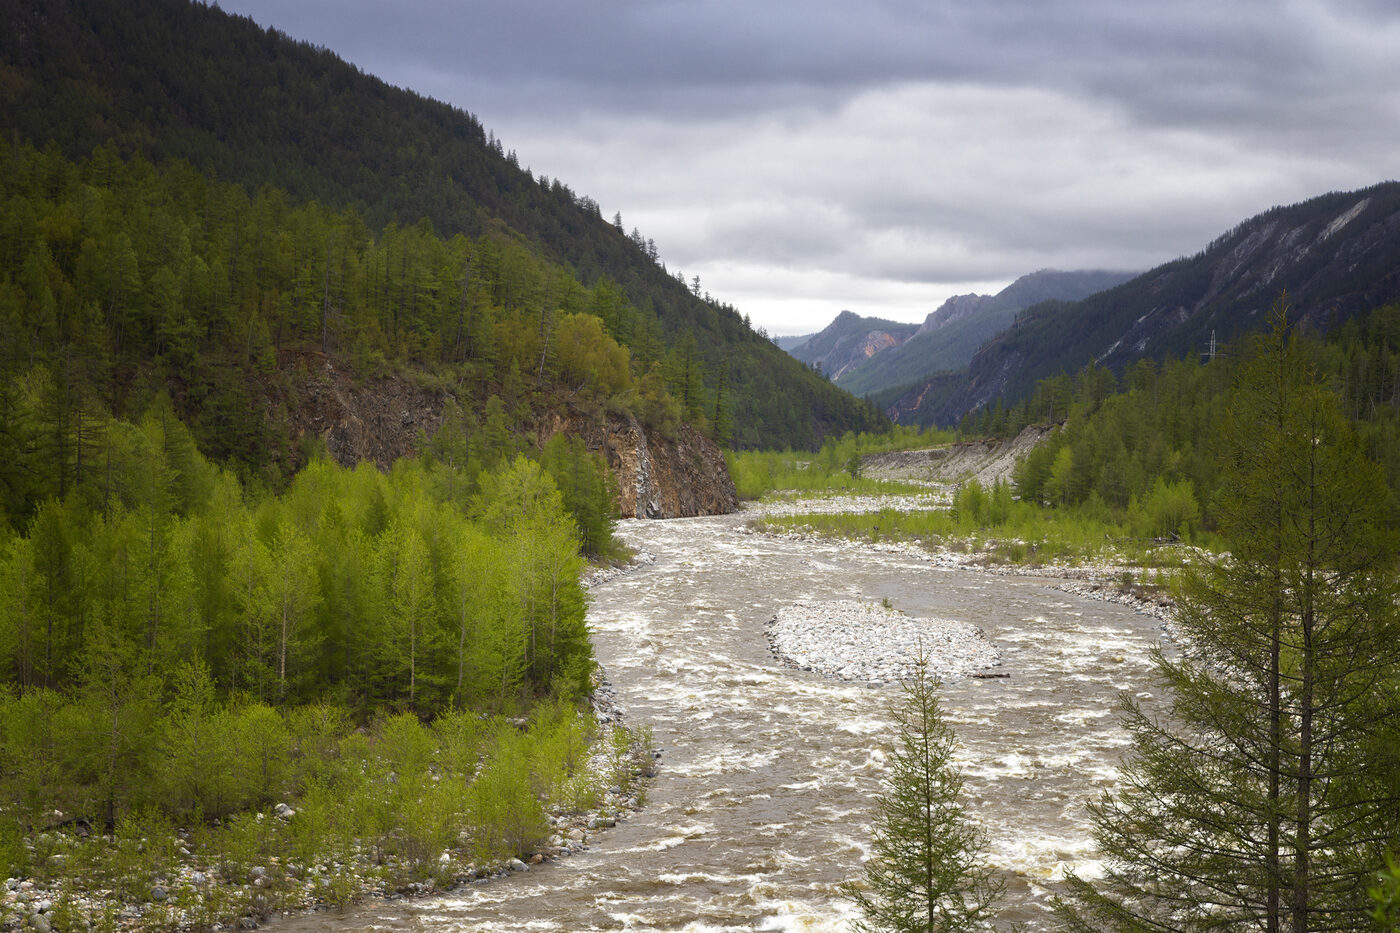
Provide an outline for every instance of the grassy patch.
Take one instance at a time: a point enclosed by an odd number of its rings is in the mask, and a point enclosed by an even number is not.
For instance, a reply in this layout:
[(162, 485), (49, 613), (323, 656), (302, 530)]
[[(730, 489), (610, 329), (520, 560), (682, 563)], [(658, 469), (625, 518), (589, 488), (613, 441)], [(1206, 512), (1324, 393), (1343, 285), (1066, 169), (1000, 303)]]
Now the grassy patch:
[[(1088, 562), (1124, 564), (1152, 568), (1180, 567), (1187, 551), (1141, 535), (1129, 518), (1118, 518), (1104, 508), (1090, 505), (1051, 508), (1015, 500), (1005, 483), (988, 489), (971, 482), (958, 492), (951, 507), (914, 511), (888, 509), (867, 513), (814, 514), (757, 519), (755, 525), (762, 530), (777, 532), (803, 531), (853, 540), (915, 543), (931, 550), (943, 549), (976, 553), (987, 563), (1034, 567), (1053, 564), (1072, 565)], [(1209, 546), (1210, 542), (1199, 535), (1193, 543)]]

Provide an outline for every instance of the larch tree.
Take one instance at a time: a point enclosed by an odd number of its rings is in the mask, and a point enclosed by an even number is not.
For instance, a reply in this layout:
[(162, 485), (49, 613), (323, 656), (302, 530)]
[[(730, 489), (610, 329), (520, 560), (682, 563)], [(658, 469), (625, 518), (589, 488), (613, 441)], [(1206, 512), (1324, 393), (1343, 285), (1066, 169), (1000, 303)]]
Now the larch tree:
[(936, 678), (929, 674), (926, 657), (918, 658), (914, 675), (903, 684), (902, 701), (891, 708), (896, 727), (896, 745), (890, 760), (889, 788), (878, 800), (872, 840), (872, 854), (864, 866), (864, 885), (850, 884), (844, 889), (863, 914), (853, 927), (860, 933), (936, 933), (947, 933), (990, 928), (991, 912), (1004, 887), (982, 861), (985, 836), (966, 814), (961, 801), (962, 780), (952, 760), (956, 739), (942, 718)]
[(420, 657), (426, 654), (436, 627), (436, 606), (433, 595), (433, 580), (427, 545), (418, 529), (407, 523), (393, 527), (383, 538), (386, 549), (386, 580), (389, 615), (388, 622), (396, 648), (400, 670), (407, 675), (408, 696), (410, 705), (417, 700)]
[(1097, 886), (1074, 878), (1059, 913), (1068, 930), (1256, 930), (1270, 933), (1369, 929), (1366, 883), (1400, 833), (1400, 792), (1383, 761), (1386, 731), (1400, 714), (1394, 681), (1400, 662), (1393, 549), (1383, 524), (1387, 495), (1379, 470), (1364, 457), (1332, 394), (1286, 328), (1282, 305), (1272, 333), (1259, 339), (1233, 393), (1224, 439), (1219, 529), (1229, 553), (1199, 561), (1184, 574), (1177, 611), (1178, 654), (1158, 653), (1157, 669), (1171, 702), (1165, 714), (1154, 718), (1128, 700), (1125, 720), (1132, 742), (1121, 790), (1093, 807), (1097, 839), (1105, 861), (1105, 876)]

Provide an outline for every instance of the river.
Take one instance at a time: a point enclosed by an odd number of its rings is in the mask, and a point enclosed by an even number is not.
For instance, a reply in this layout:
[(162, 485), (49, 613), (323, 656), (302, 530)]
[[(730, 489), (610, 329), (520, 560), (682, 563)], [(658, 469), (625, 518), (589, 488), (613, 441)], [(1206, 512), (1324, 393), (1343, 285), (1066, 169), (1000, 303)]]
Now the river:
[(342, 912), (285, 919), (278, 931), (734, 931), (844, 931), (852, 912), (837, 887), (858, 875), (883, 770), (889, 703), (899, 691), (845, 683), (782, 666), (769, 652), (764, 625), (787, 603), (809, 600), (884, 598), (911, 615), (969, 620), (1001, 649), (1005, 678), (965, 680), (943, 686), (945, 713), (958, 737), (969, 810), (987, 830), (990, 863), (1008, 881), (1001, 920), (1045, 926), (1048, 889), (1067, 866), (1094, 873), (1084, 804), (1112, 786), (1126, 738), (1115, 709), (1121, 691), (1147, 698), (1151, 681), (1149, 652), (1161, 634), (1156, 621), (1124, 607), (1060, 593), (1047, 580), (938, 568), (912, 555), (880, 552), (839, 542), (813, 543), (744, 533), (741, 515), (686, 520), (622, 522), (618, 533), (632, 547), (654, 554), (657, 560), (594, 588), (590, 616), (596, 647), (631, 724), (650, 724), (663, 757), (642, 809), (574, 856), (433, 898), (370, 903)]

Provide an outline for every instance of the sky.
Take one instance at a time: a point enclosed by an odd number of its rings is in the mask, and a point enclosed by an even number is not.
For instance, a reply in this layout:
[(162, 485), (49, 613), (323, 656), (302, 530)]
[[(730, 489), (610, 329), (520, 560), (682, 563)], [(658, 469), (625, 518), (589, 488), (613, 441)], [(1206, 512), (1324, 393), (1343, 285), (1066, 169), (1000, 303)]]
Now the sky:
[(1400, 176), (1400, 4), (1385, 0), (858, 0), (219, 0), (220, 7), (334, 51), (370, 74), (474, 113), (533, 173), (559, 179), (656, 243), (664, 262), (774, 335), (816, 332), (842, 311), (918, 322), (953, 294), (996, 292), (1019, 276), (1043, 268), (1141, 271), (1202, 249), (1215, 237), (1267, 208)]

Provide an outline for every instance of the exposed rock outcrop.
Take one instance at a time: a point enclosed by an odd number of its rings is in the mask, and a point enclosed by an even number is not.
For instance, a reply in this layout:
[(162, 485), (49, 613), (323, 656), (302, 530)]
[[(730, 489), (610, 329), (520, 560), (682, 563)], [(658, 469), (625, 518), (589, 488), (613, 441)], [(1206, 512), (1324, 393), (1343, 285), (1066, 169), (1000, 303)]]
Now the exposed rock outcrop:
[(861, 364), (878, 354), (901, 345), (916, 332), (917, 326), (861, 316), (849, 311), (843, 311), (826, 328), (803, 343), (788, 350), (791, 355), (805, 363), (819, 367), (828, 378), (836, 380), (853, 367)]
[[(451, 396), (444, 390), (420, 384), (402, 375), (390, 375), (365, 383), (356, 382), (326, 359), (318, 369), (298, 381), (290, 397), (274, 391), (265, 402), (269, 421), (285, 421), (291, 447), (289, 468), (299, 468), (304, 458), (302, 438), (319, 437), (333, 460), (347, 467), (367, 459), (386, 471), (397, 458), (413, 453), (420, 437), (433, 435), (443, 423)], [(603, 453), (618, 483), (620, 513), (625, 517), (671, 518), (732, 512), (738, 509), (738, 498), (719, 446), (685, 423), (670, 437), (649, 430), (630, 414), (592, 415), (568, 408), (540, 416), (535, 432), (540, 443), (559, 432), (582, 438), (591, 451)]]
[[(278, 420), (284, 407), (291, 439), (298, 441), (309, 434), (321, 438), (332, 459), (346, 467), (367, 459), (386, 471), (398, 458), (413, 452), (420, 433), (431, 437), (442, 425), (450, 396), (441, 390), (421, 386), (400, 375), (390, 375), (362, 384), (337, 369), (332, 360), (323, 361), (320, 371), (308, 376), (290, 399), (278, 396), (268, 400), (268, 419)], [(290, 465), (294, 470), (303, 464), (299, 443)]]
[(954, 484), (975, 479), (984, 485), (991, 485), (999, 481), (1010, 481), (1017, 462), (1029, 451), (1053, 432), (1054, 426), (1032, 425), (1022, 430), (1015, 438), (962, 442), (938, 448), (889, 452), (866, 455), (862, 460), (862, 474), (879, 479)]
[(604, 454), (619, 486), (619, 506), (622, 517), (670, 518), (729, 513), (738, 509), (738, 496), (718, 445), (685, 423), (672, 438), (648, 430), (632, 415), (609, 414), (602, 420), (575, 414), (568, 417), (556, 415), (542, 438), (561, 431), (582, 438), (590, 449)]

